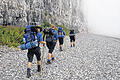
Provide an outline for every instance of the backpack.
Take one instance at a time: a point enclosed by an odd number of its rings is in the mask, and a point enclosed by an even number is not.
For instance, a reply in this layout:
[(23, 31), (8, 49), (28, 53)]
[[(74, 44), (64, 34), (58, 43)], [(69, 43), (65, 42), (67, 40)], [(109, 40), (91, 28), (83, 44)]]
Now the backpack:
[(59, 27), (58, 30), (58, 35), (63, 35), (63, 32), (62, 27)]
[(37, 33), (36, 26), (30, 25), (28, 26), (27, 26), (24, 32), (26, 33), (23, 34), (23, 38), (24, 37), (26, 42), (25, 43), (31, 42), (37, 40), (37, 36), (36, 35)]
[(34, 48), (39, 46), (37, 39), (37, 34), (36, 36), (37, 32), (36, 26), (30, 25), (29, 26), (28, 25), (24, 31), (23, 38), (23, 40), (24, 44), (20, 45), (20, 49), (23, 50)]
[(54, 37), (56, 34), (54, 30), (50, 28), (48, 28), (45, 30), (46, 38), (46, 42), (53, 42), (54, 41)]
[(70, 30), (70, 34), (75, 34), (74, 30)]
[(71, 36), (75, 36), (75, 34), (74, 30), (70, 30), (69, 36), (70, 35)]

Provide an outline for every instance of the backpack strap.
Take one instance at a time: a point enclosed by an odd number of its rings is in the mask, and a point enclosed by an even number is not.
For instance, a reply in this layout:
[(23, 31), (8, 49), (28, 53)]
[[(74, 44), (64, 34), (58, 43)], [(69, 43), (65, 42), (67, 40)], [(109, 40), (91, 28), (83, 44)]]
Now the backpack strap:
[[(36, 34), (34, 31), (31, 35), (30, 33), (31, 41), (30, 43), (32, 48), (34, 48), (33, 45), (33, 41), (37, 40), (38, 42)], [(39, 44), (38, 45), (39, 47)]]

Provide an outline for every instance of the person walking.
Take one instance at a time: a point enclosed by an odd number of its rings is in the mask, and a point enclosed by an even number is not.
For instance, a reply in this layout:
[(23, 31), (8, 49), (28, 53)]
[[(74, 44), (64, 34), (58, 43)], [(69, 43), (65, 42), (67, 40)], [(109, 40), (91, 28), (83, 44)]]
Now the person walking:
[(64, 39), (66, 34), (62, 27), (59, 27), (58, 29), (58, 33), (59, 45), (60, 51), (63, 51), (62, 46), (63, 48)]
[(56, 29), (55, 31), (55, 27), (52, 23), (51, 28), (47, 28), (44, 30), (44, 34), (46, 37), (46, 41), (45, 39), (46, 43), (46, 44), (49, 50), (48, 53), (48, 57), (47, 64), (51, 64), (51, 60), (54, 61), (54, 59), (53, 52), (56, 45), (56, 43), (58, 39), (58, 35)]
[[(27, 43), (32, 43), (33, 41), (37, 41), (36, 44), (35, 48), (34, 46), (33, 48), (32, 44), (28, 46), (31, 46), (30, 50), (29, 48), (28, 51), (27, 56), (28, 60), (27, 67), (27, 78), (30, 78), (31, 76), (31, 72), (30, 74), (31, 68), (31, 64), (33, 60), (34, 55), (36, 55), (37, 61), (37, 71), (40, 72), (40, 62), (41, 58), (39, 57), (41, 57), (41, 53), (39, 45), (41, 42), (41, 44), (45, 44), (44, 40), (43, 42), (41, 31), (40, 33), (41, 29), (40, 28), (32, 25), (29, 26), (28, 25), (26, 31), (25, 29), (25, 34), (23, 38), (24, 42), (24, 43), (28, 44)], [(25, 45), (27, 46), (29, 45)]]
[(74, 30), (70, 30), (69, 35), (70, 39), (70, 43), (71, 47), (75, 47), (75, 34)]

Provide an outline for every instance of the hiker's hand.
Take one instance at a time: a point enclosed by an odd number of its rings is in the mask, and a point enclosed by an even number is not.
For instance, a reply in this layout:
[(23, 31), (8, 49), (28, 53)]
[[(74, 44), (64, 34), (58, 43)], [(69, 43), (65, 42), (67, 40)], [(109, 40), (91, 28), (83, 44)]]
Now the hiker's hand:
[(44, 44), (46, 44), (45, 40), (43, 43)]
[(58, 41), (57, 39), (56, 42)]
[(44, 41), (39, 42), (42, 44), (46, 44), (46, 42)]

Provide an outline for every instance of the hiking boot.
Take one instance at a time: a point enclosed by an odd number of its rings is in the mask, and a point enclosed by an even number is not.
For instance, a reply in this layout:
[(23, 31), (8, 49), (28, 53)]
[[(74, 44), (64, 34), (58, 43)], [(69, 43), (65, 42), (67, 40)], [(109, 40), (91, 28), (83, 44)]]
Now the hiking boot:
[(31, 76), (30, 72), (30, 68), (28, 68), (27, 71), (27, 78), (30, 78)]
[(50, 60), (49, 62), (48, 60), (46, 64), (51, 64)]
[(37, 67), (38, 67), (37, 71), (40, 72), (41, 68), (39, 64)]
[(54, 57), (53, 56), (51, 60), (54, 61)]
[(61, 51), (63, 51), (61, 47), (60, 50)]
[(59, 51), (64, 51), (62, 49)]
[(60, 51), (63, 51), (62, 48), (63, 47), (60, 47)]

